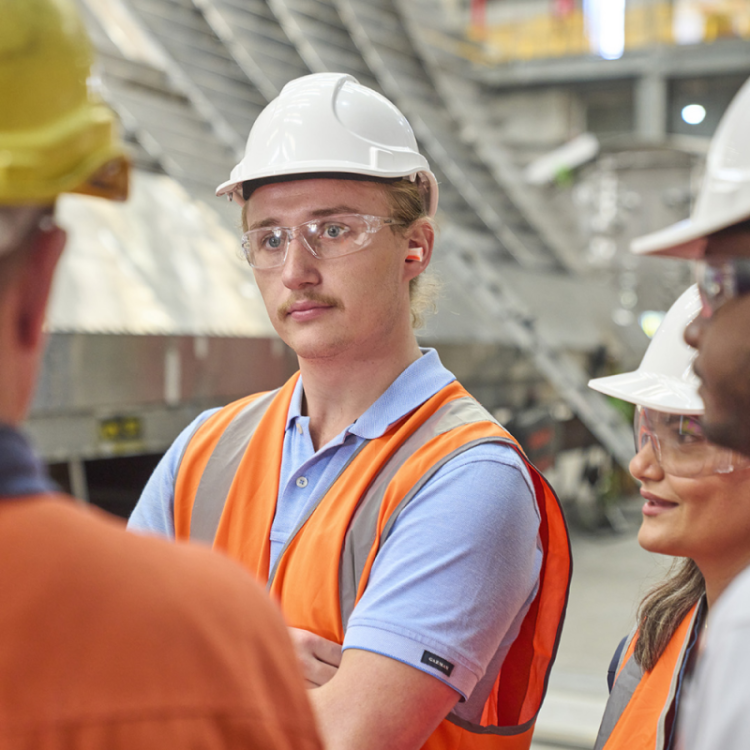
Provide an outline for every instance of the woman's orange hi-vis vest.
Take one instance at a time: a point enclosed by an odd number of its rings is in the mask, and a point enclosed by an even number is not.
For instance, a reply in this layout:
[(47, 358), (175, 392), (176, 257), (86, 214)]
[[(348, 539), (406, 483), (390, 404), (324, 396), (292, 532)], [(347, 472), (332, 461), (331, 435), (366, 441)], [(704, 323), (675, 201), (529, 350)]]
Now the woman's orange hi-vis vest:
[(595, 750), (664, 750), (669, 747), (675, 718), (673, 705), (676, 697), (683, 665), (697, 636), (697, 629), (701, 620), (701, 608), (696, 603), (686, 615), (672, 636), (664, 651), (651, 671), (643, 673), (633, 656), (638, 635), (637, 631), (631, 636), (618, 665), (618, 672), (604, 715), (595, 746)]
[[(277, 500), (286, 420), (297, 375), (278, 391), (249, 397), (218, 411), (199, 427), (185, 450), (175, 483), (175, 529), (177, 538), (207, 540), (241, 562), (270, 588), (279, 601), (289, 625), (307, 630), (342, 644), (349, 616), (364, 592), (373, 561), (402, 509), (430, 477), (453, 456), (484, 442), (508, 443), (527, 461), (516, 441), (455, 381), (392, 426), (382, 437), (365, 442), (309, 515), (294, 529), (273, 570), (269, 570), (271, 528)], [(563, 515), (554, 492), (535, 468), (526, 462), (535, 488), (541, 518), (540, 533), (544, 551), (539, 590), (512, 645), (484, 709), (481, 726), (450, 715), (423, 746), (432, 750), (467, 749), (519, 750), (528, 748), (560, 637), (571, 573), (570, 547)]]

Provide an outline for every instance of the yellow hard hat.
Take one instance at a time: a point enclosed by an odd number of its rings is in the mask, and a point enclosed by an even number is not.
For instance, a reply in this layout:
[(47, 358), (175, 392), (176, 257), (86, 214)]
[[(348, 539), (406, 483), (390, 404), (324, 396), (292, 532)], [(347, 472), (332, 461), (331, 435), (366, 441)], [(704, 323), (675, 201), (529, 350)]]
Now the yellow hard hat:
[(114, 113), (99, 97), (92, 84), (93, 49), (73, 0), (0, 0), (0, 205), (51, 203), (59, 193), (76, 192), (123, 201), (128, 196), (128, 165)]

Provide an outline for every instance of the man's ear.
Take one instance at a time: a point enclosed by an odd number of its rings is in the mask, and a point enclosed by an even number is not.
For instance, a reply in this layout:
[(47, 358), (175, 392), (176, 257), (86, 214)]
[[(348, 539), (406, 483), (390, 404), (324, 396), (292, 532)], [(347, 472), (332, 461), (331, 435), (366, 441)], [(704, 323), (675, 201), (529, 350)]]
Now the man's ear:
[(415, 224), (409, 231), (407, 235), (408, 247), (408, 251), (405, 258), (406, 268), (409, 276), (413, 278), (426, 269), (431, 259), (435, 236), (434, 229), (431, 223), (427, 221), (423, 221)]
[(39, 347), (41, 343), (47, 305), (55, 270), (66, 241), (65, 231), (54, 225), (49, 228), (39, 229), (34, 238), (33, 245), (24, 261), (24, 267), (20, 270), (18, 303), (16, 318), (16, 329), (17, 343), (23, 348), (29, 350)]

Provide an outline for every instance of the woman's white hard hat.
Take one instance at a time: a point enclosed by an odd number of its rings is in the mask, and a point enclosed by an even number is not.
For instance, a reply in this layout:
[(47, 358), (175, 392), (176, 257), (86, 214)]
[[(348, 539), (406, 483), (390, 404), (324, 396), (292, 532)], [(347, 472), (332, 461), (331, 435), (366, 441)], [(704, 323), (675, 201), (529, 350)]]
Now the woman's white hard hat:
[(697, 351), (685, 343), (683, 336), (684, 329), (701, 311), (701, 298), (696, 284), (686, 290), (671, 307), (650, 343), (638, 369), (632, 372), (590, 380), (588, 384), (592, 389), (637, 405), (669, 413), (688, 415), (702, 415), (705, 407), (698, 393), (700, 381), (693, 371), (693, 364)]
[(243, 203), (243, 183), (257, 181), (273, 181), (296, 175), (313, 176), (317, 174), (369, 176), (377, 179), (406, 178), (418, 183), (423, 190), (427, 213), (433, 217), (437, 209), (438, 195), (437, 181), (425, 157), (420, 154), (412, 128), (402, 113), (384, 96), (360, 84), (353, 76), (340, 73), (318, 73), (296, 79), (286, 84), (279, 95), (258, 116), (249, 134), (244, 157), (231, 173), (230, 179), (219, 186), (215, 193)]
[(637, 254), (653, 254), (694, 259), (703, 257), (706, 236), (750, 218), (750, 80), (748, 80), (736, 95), (723, 117), (712, 140), (707, 157), (706, 171), (695, 206), (690, 218), (665, 229), (636, 239), (631, 243), (631, 251)]

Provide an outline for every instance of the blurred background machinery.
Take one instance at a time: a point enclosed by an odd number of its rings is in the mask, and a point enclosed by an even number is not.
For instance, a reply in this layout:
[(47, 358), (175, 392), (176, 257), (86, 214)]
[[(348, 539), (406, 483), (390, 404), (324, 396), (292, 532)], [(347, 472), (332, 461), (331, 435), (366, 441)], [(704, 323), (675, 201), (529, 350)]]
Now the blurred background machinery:
[(584, 526), (618, 525), (621, 520), (607, 498), (629, 490), (623, 470), (633, 452), (628, 412), (585, 388), (588, 378), (636, 366), (663, 313), (690, 281), (686, 265), (628, 254), (629, 239), (688, 216), (711, 134), (727, 104), (750, 72), (750, 6), (738, 0), (80, 0), (101, 58), (97, 85), (121, 117), (137, 169), (131, 202), (124, 206), (104, 206), (81, 197), (65, 197), (59, 212), (75, 226), (49, 316), (50, 345), (29, 428), (59, 482), (83, 498), (126, 516), (159, 455), (199, 411), (250, 392), (275, 387), (296, 369), (293, 355), (272, 333), (250, 271), (238, 257), (238, 210), (212, 193), (239, 158), (253, 120), (288, 80), (312, 72), (345, 71), (388, 96), (407, 114), (441, 184), (440, 236), (434, 263), (445, 287), (439, 309), (419, 336), (484, 404), (517, 433)]

